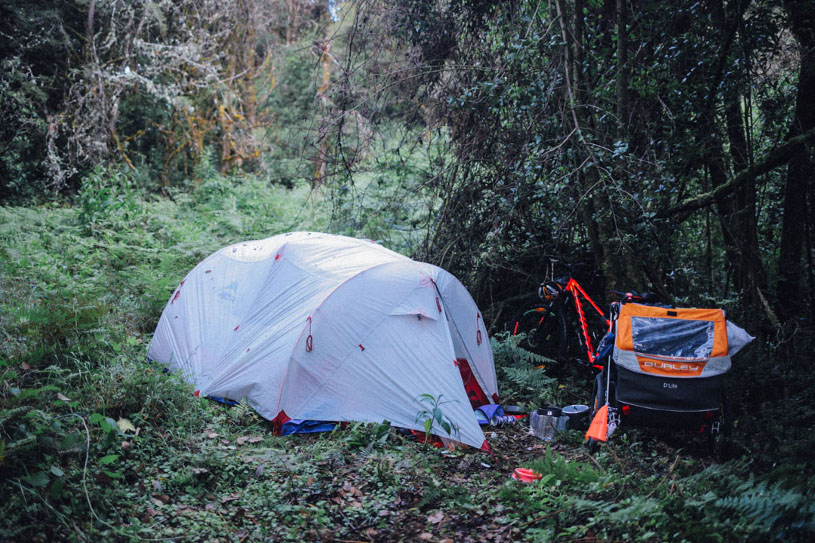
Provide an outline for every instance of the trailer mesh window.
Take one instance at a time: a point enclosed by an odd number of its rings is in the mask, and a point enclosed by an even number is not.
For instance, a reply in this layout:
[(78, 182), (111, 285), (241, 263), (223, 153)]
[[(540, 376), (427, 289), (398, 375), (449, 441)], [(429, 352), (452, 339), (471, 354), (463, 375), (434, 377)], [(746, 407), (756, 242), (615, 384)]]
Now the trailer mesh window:
[(646, 317), (631, 317), (631, 327), (633, 343), (635, 352), (650, 355), (677, 358), (700, 359), (709, 359), (714, 345), (714, 323), (710, 321), (703, 321)]

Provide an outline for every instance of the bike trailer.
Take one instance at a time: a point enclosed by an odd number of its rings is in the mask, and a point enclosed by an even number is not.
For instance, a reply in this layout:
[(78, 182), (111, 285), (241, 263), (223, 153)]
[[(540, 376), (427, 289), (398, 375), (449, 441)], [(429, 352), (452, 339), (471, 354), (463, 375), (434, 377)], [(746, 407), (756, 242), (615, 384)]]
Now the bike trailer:
[[(722, 420), (724, 400), (724, 376), (731, 368), (731, 356), (754, 339), (742, 329), (726, 320), (724, 312), (718, 309), (679, 309), (628, 303), (621, 306), (614, 327), (614, 345), (598, 378), (595, 412), (602, 406), (608, 406), (608, 433), (612, 433), (617, 424), (635, 422), (649, 425), (693, 427), (702, 431), (716, 433)], [(586, 435), (600, 441), (605, 440), (605, 430), (595, 435)]]

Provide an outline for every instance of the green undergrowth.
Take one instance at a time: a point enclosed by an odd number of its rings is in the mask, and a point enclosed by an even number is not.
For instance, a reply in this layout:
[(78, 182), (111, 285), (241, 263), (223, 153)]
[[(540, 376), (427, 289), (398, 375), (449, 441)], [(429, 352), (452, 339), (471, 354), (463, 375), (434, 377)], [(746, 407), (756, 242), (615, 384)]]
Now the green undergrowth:
[[(306, 186), (276, 187), (250, 176), (230, 177), (211, 175), (185, 189), (158, 195), (141, 191), (125, 174), (99, 171), (90, 176), (74, 200), (31, 207), (0, 208), (0, 530), (0, 541), (334, 541), (452, 540), (499, 541), (751, 541), (812, 539), (815, 510), (809, 463), (784, 460), (803, 457), (806, 441), (793, 441), (781, 409), (754, 395), (748, 398), (779, 421), (751, 441), (742, 437), (764, 420), (738, 403), (737, 449), (728, 462), (714, 461), (693, 440), (627, 430), (589, 459), (578, 431), (545, 445), (528, 435), (523, 424), (485, 430), (493, 453), (430, 448), (387, 424), (350, 424), (329, 434), (279, 438), (245, 403), (230, 407), (194, 397), (192, 388), (146, 359), (147, 346), (164, 304), (185, 273), (204, 257), (226, 244), (297, 229), (330, 230), (332, 201)], [(506, 403), (529, 406), (587, 402), (591, 376), (569, 372), (515, 346), (510, 338), (498, 335), (493, 341), (500, 388)], [(388, 236), (386, 223), (367, 224), (362, 213), (340, 227), (341, 232)], [(527, 486), (508, 477), (522, 464), (533, 468), (543, 479)], [(780, 364), (777, 379), (795, 383), (796, 366)], [(395, 247), (405, 251), (410, 238), (397, 233)], [(791, 448), (788, 457), (778, 456), (782, 446)], [(804, 405), (797, 415), (812, 417)]]
[(527, 487), (507, 486), (502, 490), (501, 497), (515, 504), (518, 518), (534, 526), (525, 534), (529, 540), (544, 541), (583, 539), (605, 541), (663, 541), (722, 542), (782, 540), (808, 541), (815, 532), (815, 504), (812, 487), (806, 480), (790, 478), (783, 470), (775, 470), (761, 476), (752, 475), (749, 460), (742, 459), (720, 464), (711, 463), (684, 450), (667, 451), (653, 443), (644, 444), (624, 438), (597, 454), (591, 463), (588, 458), (550, 452), (525, 464), (543, 477)]

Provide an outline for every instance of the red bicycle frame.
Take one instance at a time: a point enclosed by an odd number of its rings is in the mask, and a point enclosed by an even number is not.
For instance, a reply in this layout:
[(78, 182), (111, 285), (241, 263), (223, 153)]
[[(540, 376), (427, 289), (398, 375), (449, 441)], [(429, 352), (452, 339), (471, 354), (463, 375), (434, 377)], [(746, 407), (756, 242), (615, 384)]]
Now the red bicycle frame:
[[(591, 343), (588, 324), (580, 297), (585, 298), (597, 312), (606, 322), (610, 331), (611, 322), (600, 308), (583, 289), (575, 279), (570, 278), (565, 286), (565, 290), (571, 292), (578, 315), (589, 362), (593, 365), (597, 354), (594, 347)], [(596, 368), (602, 369), (602, 366), (595, 365)]]

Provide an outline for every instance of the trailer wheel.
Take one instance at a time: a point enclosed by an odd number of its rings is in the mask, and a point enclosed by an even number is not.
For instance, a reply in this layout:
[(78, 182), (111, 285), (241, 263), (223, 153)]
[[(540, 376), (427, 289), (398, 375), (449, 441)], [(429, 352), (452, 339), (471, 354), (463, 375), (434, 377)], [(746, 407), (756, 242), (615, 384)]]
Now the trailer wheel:
[(718, 423), (718, 431), (710, 433), (708, 437), (708, 443), (710, 454), (715, 458), (720, 461), (726, 460), (727, 454), (726, 448), (727, 442), (727, 436), (732, 418), (732, 413), (726, 389), (723, 389), (720, 403), (719, 416), (716, 422)]

